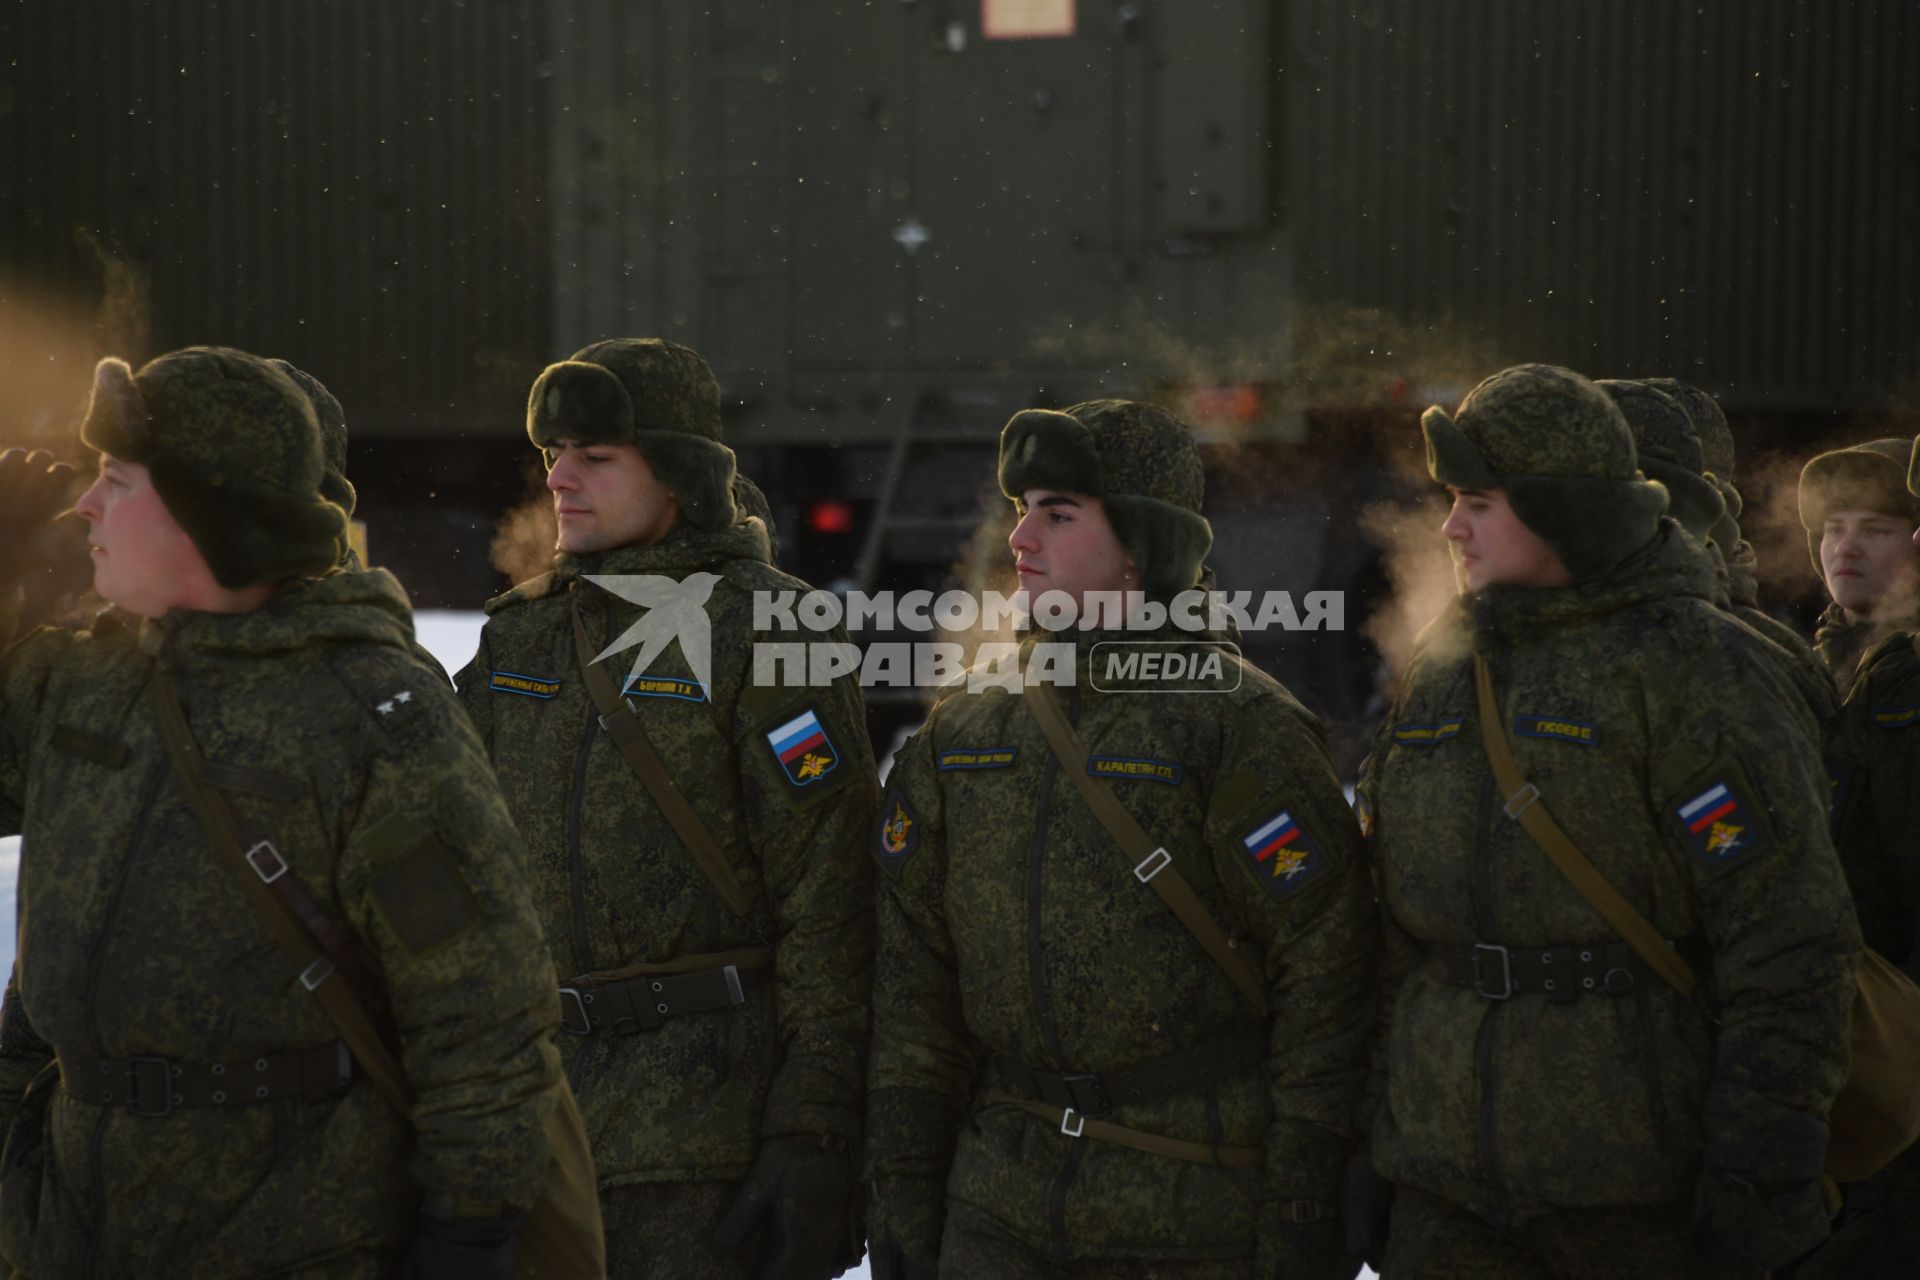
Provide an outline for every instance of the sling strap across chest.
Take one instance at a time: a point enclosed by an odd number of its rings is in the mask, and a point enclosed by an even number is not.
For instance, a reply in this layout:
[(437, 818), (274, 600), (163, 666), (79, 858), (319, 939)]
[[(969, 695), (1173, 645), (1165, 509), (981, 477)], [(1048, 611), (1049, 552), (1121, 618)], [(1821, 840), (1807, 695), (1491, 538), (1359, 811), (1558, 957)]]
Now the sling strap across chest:
[[(1920, 1139), (1920, 987), (1872, 949), (1862, 949), (1854, 966), (1854, 998), (1849, 1030), (1850, 1074), (1830, 1108), (1826, 1173), (1834, 1179), (1851, 1182), (1873, 1175)], [(1679, 994), (1690, 998), (1698, 985), (1692, 967), (1578, 849), (1546, 810), (1537, 787), (1523, 779), (1504, 728), (1485, 659), (1475, 654), (1475, 675), (1483, 741), (1495, 779), (1506, 796), (1505, 808), (1640, 958)]]
[[(299, 968), (300, 982), (327, 1014), (364, 1075), (401, 1116), (410, 1117), (413, 1092), (395, 1047), (399, 1042), (370, 969), (357, 947), (313, 901), (270, 840), (254, 837), (225, 793), (206, 781), (206, 766), (167, 668), (160, 664), (150, 680), (151, 701), (176, 779), (197, 813), (207, 845), (234, 876), (268, 933)], [(542, 1123), (550, 1157), (542, 1190), (514, 1236), (517, 1280), (605, 1275), (604, 1234), (593, 1164), (583, 1121), (570, 1089), (563, 1084)], [(211, 1064), (203, 1075), (167, 1065), (167, 1106), (229, 1105), (229, 1064)], [(310, 1090), (316, 1071), (324, 1078), (326, 1060), (303, 1056), (298, 1063), (260, 1059), (253, 1064), (257, 1076), (275, 1072), (274, 1082), (258, 1079), (244, 1087), (265, 1102), (274, 1088)], [(129, 1109), (159, 1105), (152, 1059), (126, 1061)], [(121, 1064), (95, 1061), (73, 1066), (111, 1076)]]
[(299, 968), (299, 982), (318, 1002), (352, 1050), (364, 1073), (396, 1109), (406, 1114), (412, 1093), (392, 1045), (397, 1040), (386, 1018), (368, 967), (359, 950), (311, 899), (271, 840), (249, 837), (227, 795), (205, 782), (205, 761), (189, 727), (170, 673), (164, 666), (156, 667), (149, 687), (154, 711), (176, 778), (196, 812), (209, 847), (232, 874), (274, 940)]
[(1154, 892), (1238, 988), (1247, 1001), (1262, 1017), (1269, 1013), (1264, 986), (1256, 972), (1174, 864), (1171, 853), (1149, 836), (1107, 783), (1087, 771), (1087, 752), (1049, 684), (1027, 684), (1023, 697), (1060, 764), (1094, 814), (1132, 864), (1132, 875)]
[(594, 650), (585, 625), (576, 590), (570, 601), (571, 623), (578, 665), (587, 691), (599, 716), (599, 721), (693, 859), (731, 911), (743, 920), (750, 919), (751, 899), (737, 877), (720, 844), (690, 804), (647, 737), (641, 721), (621, 695), (613, 677), (594, 658)]

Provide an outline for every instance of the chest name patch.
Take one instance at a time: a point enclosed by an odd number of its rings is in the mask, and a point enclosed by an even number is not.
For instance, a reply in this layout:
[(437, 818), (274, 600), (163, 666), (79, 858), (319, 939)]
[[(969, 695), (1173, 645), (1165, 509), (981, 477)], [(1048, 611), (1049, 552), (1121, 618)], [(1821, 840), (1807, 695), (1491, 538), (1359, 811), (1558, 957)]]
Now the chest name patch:
[(812, 708), (768, 732), (764, 736), (788, 781), (797, 788), (810, 786), (830, 774), (839, 764), (838, 753)]
[(1461, 729), (1462, 721), (1458, 717), (1434, 723), (1403, 722), (1394, 726), (1393, 739), (1396, 744), (1429, 746), (1456, 737)]
[(665, 697), (692, 702), (708, 702), (706, 689), (694, 680), (671, 677), (642, 676), (631, 678), (623, 692), (623, 696)]
[(1091, 756), (1088, 761), (1088, 774), (1113, 781), (1150, 781), (1168, 785), (1179, 785), (1183, 775), (1183, 766), (1177, 763), (1144, 758), (1131, 758), (1108, 756)]
[(1681, 805), (1676, 811), (1694, 854), (1708, 867), (1716, 870), (1746, 859), (1765, 845), (1765, 828), (1750, 814), (1750, 807), (1733, 787), (1724, 781), (1714, 783)]
[(1277, 898), (1288, 897), (1324, 875), (1331, 866), (1327, 856), (1288, 811), (1280, 811), (1243, 836), (1242, 843), (1263, 886)]
[(1013, 766), (1018, 756), (1018, 748), (991, 748), (987, 749), (957, 749), (939, 753), (936, 764), (937, 771), (963, 771), (1007, 768)]
[(1514, 730), (1518, 735), (1592, 746), (1597, 745), (1597, 729), (1594, 725), (1562, 717), (1523, 714), (1515, 717)]
[(489, 688), (491, 692), (516, 694), (546, 700), (556, 696), (561, 687), (560, 680), (496, 670), (492, 673)]
[(1908, 706), (1877, 706), (1872, 708), (1872, 719), (1876, 728), (1885, 729), (1904, 729), (1920, 723), (1920, 705)]

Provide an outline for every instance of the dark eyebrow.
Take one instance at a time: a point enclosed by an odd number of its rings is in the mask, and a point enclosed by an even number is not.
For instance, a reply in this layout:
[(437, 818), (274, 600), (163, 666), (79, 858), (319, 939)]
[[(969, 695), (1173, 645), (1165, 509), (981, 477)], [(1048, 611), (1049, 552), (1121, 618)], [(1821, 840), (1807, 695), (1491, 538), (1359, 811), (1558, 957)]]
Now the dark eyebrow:
[(1080, 504), (1072, 498), (1064, 495), (1054, 495), (1042, 499), (1035, 505), (1041, 507), (1060, 507), (1079, 508)]

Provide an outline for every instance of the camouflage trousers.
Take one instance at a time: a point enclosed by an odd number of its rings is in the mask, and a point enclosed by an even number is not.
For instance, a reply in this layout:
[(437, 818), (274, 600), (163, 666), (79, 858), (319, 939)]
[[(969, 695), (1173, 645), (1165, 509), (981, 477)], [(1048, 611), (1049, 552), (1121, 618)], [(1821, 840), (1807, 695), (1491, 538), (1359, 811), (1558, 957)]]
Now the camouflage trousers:
[(985, 1224), (950, 1211), (942, 1237), (939, 1270), (940, 1276), (992, 1278), (996, 1280), (1215, 1280), (1245, 1280), (1253, 1274), (1253, 1260), (1149, 1260), (1101, 1259), (1062, 1263), (996, 1233)]
[(714, 1230), (731, 1203), (738, 1184), (730, 1181), (627, 1184), (602, 1191), (601, 1199), (608, 1263), (607, 1280), (752, 1280), (759, 1275), (759, 1234), (750, 1237), (739, 1249), (722, 1251), (711, 1243)]
[(1785, 1274), (1793, 1280), (1907, 1280), (1920, 1272), (1920, 1148), (1908, 1152), (1872, 1179), (1846, 1187), (1845, 1208), (1827, 1242)]
[(1749, 1268), (1708, 1263), (1692, 1249), (1690, 1208), (1684, 1206), (1562, 1210), (1534, 1218), (1503, 1232), (1472, 1211), (1404, 1186), (1395, 1200), (1382, 1280), (1762, 1280), (1762, 1273)]

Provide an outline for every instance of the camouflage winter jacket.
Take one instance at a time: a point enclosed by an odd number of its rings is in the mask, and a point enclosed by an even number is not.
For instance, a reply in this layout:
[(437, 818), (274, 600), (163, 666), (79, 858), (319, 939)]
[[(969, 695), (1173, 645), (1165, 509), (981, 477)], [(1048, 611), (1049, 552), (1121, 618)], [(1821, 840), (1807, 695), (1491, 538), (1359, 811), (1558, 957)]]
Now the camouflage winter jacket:
[[(1756, 606), (1748, 589), (1757, 584), (1750, 574), (1742, 574), (1742, 591), (1747, 593), (1744, 603), (1733, 599), (1734, 579), (1721, 546), (1713, 540), (1700, 544), (1712, 573), (1711, 598), (1718, 607), (1738, 618), (1782, 651), (1780, 666), (1804, 700), (1823, 733), (1839, 710), (1839, 699), (1826, 668), (1813, 649), (1797, 631)], [(1742, 542), (1741, 547), (1751, 556), (1751, 546)]]
[[(869, 1136), (875, 1187), (869, 1238), (917, 1240), (922, 1256), (934, 1249), (944, 1211), (1057, 1258), (1244, 1258), (1265, 1247), (1259, 1233), (1290, 1230), (1272, 1215), (1282, 1200), (1336, 1200), (1365, 1050), (1376, 939), (1372, 893), (1353, 816), (1334, 773), (1320, 726), (1281, 686), (1248, 665), (1234, 692), (1166, 692), (1122, 679), (1091, 687), (1083, 657), (1076, 688), (1056, 690), (1089, 755), (1087, 769), (1110, 786), (1256, 968), (1273, 1014), (1263, 1021), (1191, 934), (1144, 883), (1058, 763), (1022, 695), (999, 688), (952, 691), (896, 757), (874, 842), (880, 886)], [(1217, 1085), (1115, 1105), (1106, 1120), (1190, 1142), (1266, 1146), (1265, 1167), (1250, 1172), (1194, 1163), (1059, 1133), (1059, 1126), (984, 1095), (1003, 1081), (994, 1054), (1051, 1073), (1110, 1072), (1240, 1037), (1262, 1056)]]
[[(378, 1275), (376, 1255), (405, 1246), (418, 1209), (455, 1218), (522, 1212), (542, 1188), (549, 1158), (541, 1124), (563, 1083), (549, 1039), (558, 1010), (523, 875), (524, 853), (480, 749), (449, 688), (413, 662), (407, 598), (389, 574), (347, 572), (285, 589), (248, 615), (171, 614), (136, 631), (107, 617), (89, 633), (37, 631), (0, 659), (0, 827), (23, 832), (18, 959), (0, 1023), (0, 1091), (11, 1131), (0, 1199), (0, 1243), (14, 1267), (32, 1276), (257, 1276), (333, 1258), (339, 1275)], [(255, 834), (270, 840), (314, 903), (361, 943), (387, 999), (416, 1101), (403, 1119), (363, 1078), (342, 1090), (134, 1115), (130, 1092), (168, 1079), (170, 1061), (228, 1072), (238, 1095), (260, 1056), (335, 1045), (337, 1033), (208, 841), (172, 771), (147, 693), (156, 662), (168, 665), (211, 773)], [(129, 1069), (61, 1084), (51, 1071), (20, 1093), (56, 1052), (64, 1059), (148, 1060), (151, 1080)], [(134, 1099), (146, 1112), (169, 1110), (165, 1084)]]
[[(1760, 638), (1711, 605), (1709, 573), (1668, 530), (1605, 579), (1562, 589), (1493, 588), (1445, 615), (1423, 636), (1362, 788), (1371, 819), (1388, 945), (1384, 1101), (1375, 1120), (1373, 1150), (1381, 1174), (1497, 1218), (1566, 1207), (1691, 1203), (1702, 1163), (1754, 1185), (1812, 1184), (1825, 1149), (1825, 1114), (1844, 1076), (1857, 927), (1825, 826), (1826, 795), (1809, 716)], [(1706, 996), (1691, 1003), (1642, 969), (1628, 991), (1612, 995), (1571, 981), (1564, 1000), (1540, 990), (1497, 999), (1507, 975), (1499, 951), (1484, 953), (1486, 994), (1445, 979), (1435, 948), (1488, 944), (1522, 950), (1607, 944), (1617, 935), (1502, 806), (1480, 735), (1472, 655), (1488, 659), (1499, 707), (1521, 768), (1558, 824), (1619, 891), (1691, 960)]]
[(1914, 976), (1920, 967), (1920, 849), (1914, 834), (1920, 831), (1920, 650), (1920, 635), (1903, 634), (1886, 637), (1859, 661), (1858, 673), (1828, 737), (1827, 758), (1834, 785), (1834, 841), (1852, 888), (1866, 943)]
[[(716, 534), (679, 526), (656, 546), (558, 558), (557, 568), (490, 602), (478, 654), (455, 681), (489, 751), (530, 854), (534, 900), (561, 978), (717, 953), (772, 948), (771, 983), (746, 982), (740, 1006), (676, 1017), (640, 1034), (561, 1035), (561, 1049), (584, 1114), (602, 1186), (740, 1177), (765, 1137), (804, 1136), (835, 1146), (855, 1140), (860, 1124), (872, 940), (871, 872), (865, 848), (878, 794), (859, 686), (850, 675), (818, 689), (754, 684), (754, 593), (806, 592), (806, 585), (770, 567), (758, 525), (742, 524)], [(710, 687), (702, 688), (680, 643), (666, 643), (628, 695), (655, 750), (721, 849), (752, 902), (750, 918), (735, 918), (600, 723), (577, 666), (570, 609), (577, 598), (596, 655), (649, 614), (582, 575), (659, 576), (698, 585), (714, 578), (704, 609), (710, 636)], [(825, 742), (783, 764), (778, 750), (809, 715)], [(625, 647), (604, 661), (617, 683), (624, 682), (637, 654)]]

